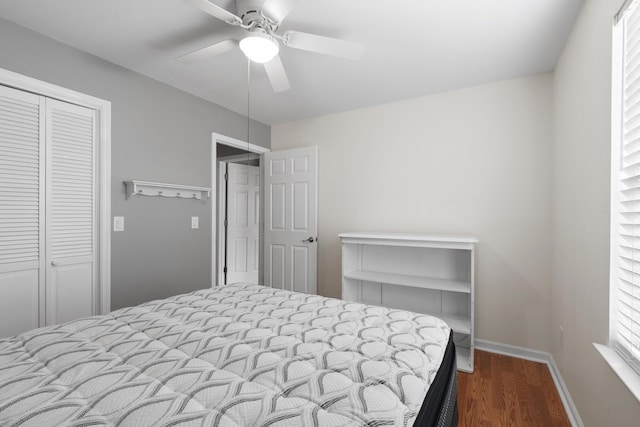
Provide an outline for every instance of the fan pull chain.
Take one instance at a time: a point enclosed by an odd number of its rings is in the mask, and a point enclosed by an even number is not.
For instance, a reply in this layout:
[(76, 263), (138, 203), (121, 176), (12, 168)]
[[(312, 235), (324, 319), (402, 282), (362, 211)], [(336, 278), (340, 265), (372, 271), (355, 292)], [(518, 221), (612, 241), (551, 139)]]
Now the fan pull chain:
[(250, 158), (251, 154), (250, 147), (250, 89), (251, 67), (251, 60), (247, 58), (247, 166), (251, 165), (250, 164)]

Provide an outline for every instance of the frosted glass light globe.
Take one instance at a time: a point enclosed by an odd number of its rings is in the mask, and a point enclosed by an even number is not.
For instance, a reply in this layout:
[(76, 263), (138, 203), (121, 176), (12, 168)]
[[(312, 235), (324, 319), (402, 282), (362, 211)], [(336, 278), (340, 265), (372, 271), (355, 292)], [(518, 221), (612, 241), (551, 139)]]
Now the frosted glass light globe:
[(264, 63), (268, 62), (278, 54), (279, 50), (279, 46), (276, 40), (272, 37), (266, 34), (260, 33), (253, 33), (240, 41), (239, 45), (244, 54), (252, 61), (258, 63)]

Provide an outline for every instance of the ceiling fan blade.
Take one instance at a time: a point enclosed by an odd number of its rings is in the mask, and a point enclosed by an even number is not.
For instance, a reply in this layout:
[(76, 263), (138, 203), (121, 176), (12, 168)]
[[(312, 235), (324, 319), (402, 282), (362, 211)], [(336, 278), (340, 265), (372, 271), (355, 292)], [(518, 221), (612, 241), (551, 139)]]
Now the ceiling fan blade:
[(179, 61), (185, 63), (192, 63), (212, 57), (221, 54), (230, 50), (234, 48), (238, 43), (234, 40), (229, 39), (221, 42), (215, 43), (193, 51), (186, 54), (180, 56), (176, 58)]
[(283, 43), (287, 46), (294, 48), (343, 58), (356, 60), (361, 59), (364, 54), (365, 46), (361, 44), (333, 38), (295, 31), (288, 31), (283, 34), (282, 39)]
[(301, 0), (266, 0), (263, 4), (262, 9), (263, 14), (275, 23), (280, 24), (297, 4)]
[(283, 65), (281, 61), (279, 56), (277, 55), (270, 61), (265, 63), (264, 66), (268, 77), (275, 92), (281, 92), (289, 90), (291, 87)]
[(233, 25), (238, 25), (242, 24), (242, 20), (237, 16), (223, 8), (209, 1), (205, 0), (186, 0), (190, 3), (197, 8), (207, 13), (216, 18), (226, 22)]

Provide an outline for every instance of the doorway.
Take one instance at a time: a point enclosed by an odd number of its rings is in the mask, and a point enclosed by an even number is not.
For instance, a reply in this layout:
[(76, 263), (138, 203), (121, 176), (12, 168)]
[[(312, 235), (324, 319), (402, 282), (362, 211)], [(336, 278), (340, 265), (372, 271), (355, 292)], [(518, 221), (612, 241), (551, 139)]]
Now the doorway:
[(221, 264), (221, 273), (220, 284), (227, 284), (239, 282), (260, 283), (260, 257), (261, 253), (260, 218), (260, 195), (261, 189), (260, 156), (249, 152), (240, 153), (228, 156), (221, 155), (230, 148), (219, 143), (217, 147), (218, 156), (218, 222), (220, 241), (219, 249)]
[(261, 254), (263, 229), (262, 224), (262, 206), (261, 201), (262, 183), (261, 158), (269, 149), (217, 134), (213, 134), (212, 161), (212, 203), (214, 224), (212, 228), (213, 232), (212, 245), (212, 286), (222, 285), (237, 282), (262, 283), (262, 258)]
[[(225, 276), (225, 266), (229, 274), (230, 257), (241, 259), (242, 269), (239, 273), (245, 274), (244, 264), (258, 263), (258, 283), (267, 286), (312, 294), (317, 293), (317, 220), (318, 148), (313, 146), (290, 149), (273, 152), (269, 149), (213, 133), (212, 138), (212, 216), (215, 221), (212, 230), (212, 287), (230, 282), (229, 277)], [(220, 208), (228, 203), (230, 194), (226, 185), (222, 188), (229, 165), (238, 164), (234, 159), (247, 166), (256, 166), (255, 160), (259, 160), (258, 184), (259, 192), (253, 192), (255, 217), (259, 231), (256, 245), (252, 247), (242, 242), (240, 247), (228, 244), (224, 218), (229, 228), (229, 217), (237, 214)], [(234, 200), (244, 212), (249, 208), (249, 190), (240, 202)], [(250, 182), (251, 169), (246, 169), (240, 183)], [(249, 224), (251, 216), (248, 212), (241, 222)], [(237, 281), (243, 281), (242, 276), (235, 276)], [(221, 151), (218, 159), (218, 146)]]

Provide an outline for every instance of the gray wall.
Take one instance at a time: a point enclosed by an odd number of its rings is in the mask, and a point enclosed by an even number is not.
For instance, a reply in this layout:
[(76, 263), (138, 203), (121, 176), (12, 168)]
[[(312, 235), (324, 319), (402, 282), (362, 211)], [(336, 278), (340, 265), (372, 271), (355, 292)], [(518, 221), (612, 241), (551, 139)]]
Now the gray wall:
[[(586, 426), (638, 426), (640, 422), (640, 404), (595, 349), (592, 343), (606, 344), (608, 340), (609, 312), (609, 278), (611, 137), (612, 27), (613, 17), (624, 0), (588, 0), (584, 4), (554, 73), (555, 128), (553, 182), (553, 245), (551, 302), (552, 313), (550, 337), (552, 354), (559, 367), (571, 395)], [(564, 328), (564, 335), (560, 335), (560, 327)]]
[[(28, 76), (107, 100), (112, 102), (112, 215), (125, 216), (125, 232), (112, 233), (112, 308), (118, 308), (211, 286), (211, 201), (203, 203), (193, 200), (148, 198), (136, 197), (126, 201), (123, 181), (132, 179), (206, 186), (211, 186), (211, 132), (241, 139), (246, 137), (247, 121), (246, 117), (43, 36), (0, 18), (0, 67)], [(270, 128), (262, 123), (252, 122), (252, 144), (270, 147)], [(190, 228), (190, 216), (200, 216), (200, 227), (197, 231)]]

